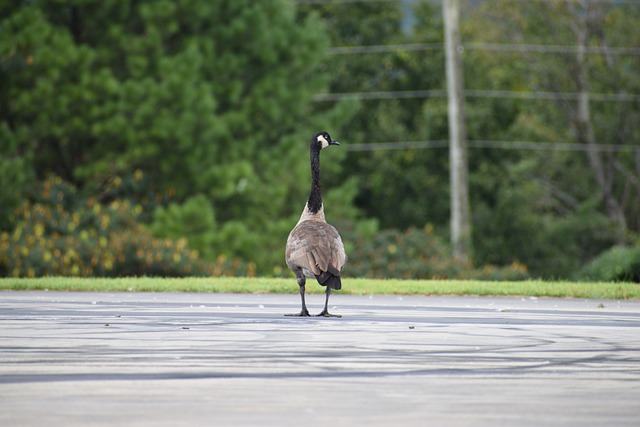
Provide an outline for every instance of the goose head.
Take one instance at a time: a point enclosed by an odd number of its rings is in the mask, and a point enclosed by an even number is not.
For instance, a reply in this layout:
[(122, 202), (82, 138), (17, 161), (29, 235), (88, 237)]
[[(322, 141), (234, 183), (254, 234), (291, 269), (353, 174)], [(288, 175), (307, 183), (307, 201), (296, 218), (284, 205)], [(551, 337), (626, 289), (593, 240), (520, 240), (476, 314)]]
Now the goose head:
[(313, 147), (317, 149), (318, 151), (331, 145), (341, 145), (338, 141), (333, 140), (327, 132), (322, 131), (314, 134), (311, 141)]

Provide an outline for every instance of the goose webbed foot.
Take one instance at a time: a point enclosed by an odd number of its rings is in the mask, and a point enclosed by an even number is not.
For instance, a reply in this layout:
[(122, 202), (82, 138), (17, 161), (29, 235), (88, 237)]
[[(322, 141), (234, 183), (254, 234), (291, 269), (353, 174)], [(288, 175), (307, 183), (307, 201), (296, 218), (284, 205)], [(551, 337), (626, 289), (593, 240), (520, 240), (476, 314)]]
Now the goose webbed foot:
[(310, 315), (307, 309), (305, 308), (303, 308), (300, 313), (286, 314), (285, 315), (285, 316), (290, 317), (310, 317)]
[(340, 318), (343, 316), (329, 313), (327, 309), (324, 309), (323, 311), (316, 315), (316, 317), (331, 317)]

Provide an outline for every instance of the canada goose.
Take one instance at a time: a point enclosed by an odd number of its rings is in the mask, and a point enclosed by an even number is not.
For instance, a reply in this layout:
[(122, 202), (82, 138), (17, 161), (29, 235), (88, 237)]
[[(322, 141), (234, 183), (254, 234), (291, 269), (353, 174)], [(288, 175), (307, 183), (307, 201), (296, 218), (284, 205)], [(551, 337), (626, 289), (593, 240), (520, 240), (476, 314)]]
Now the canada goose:
[(326, 287), (326, 297), (324, 309), (318, 316), (331, 317), (339, 317), (328, 312), (328, 301), (332, 289), (341, 290), (341, 283), (340, 274), (346, 262), (346, 255), (343, 243), (337, 230), (325, 221), (320, 181), (320, 151), (331, 145), (339, 145), (339, 142), (333, 140), (327, 132), (317, 132), (312, 137), (310, 143), (311, 177), (311, 189), (308, 200), (297, 224), (289, 234), (286, 246), (286, 264), (295, 275), (299, 286), (302, 303), (301, 313), (292, 314), (291, 316), (309, 316), (305, 301), (305, 289), (306, 277), (316, 278), (319, 284)]

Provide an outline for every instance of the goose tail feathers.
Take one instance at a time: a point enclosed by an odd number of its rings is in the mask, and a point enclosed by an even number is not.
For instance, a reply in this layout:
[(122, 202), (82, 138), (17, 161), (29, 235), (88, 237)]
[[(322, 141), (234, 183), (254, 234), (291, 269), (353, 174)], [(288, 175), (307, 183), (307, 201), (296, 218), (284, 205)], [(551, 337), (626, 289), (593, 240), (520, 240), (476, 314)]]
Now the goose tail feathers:
[(320, 285), (328, 287), (336, 290), (340, 290), (342, 286), (341, 282), (340, 273), (336, 268), (330, 265), (327, 272), (323, 272), (319, 275), (316, 275), (316, 278)]

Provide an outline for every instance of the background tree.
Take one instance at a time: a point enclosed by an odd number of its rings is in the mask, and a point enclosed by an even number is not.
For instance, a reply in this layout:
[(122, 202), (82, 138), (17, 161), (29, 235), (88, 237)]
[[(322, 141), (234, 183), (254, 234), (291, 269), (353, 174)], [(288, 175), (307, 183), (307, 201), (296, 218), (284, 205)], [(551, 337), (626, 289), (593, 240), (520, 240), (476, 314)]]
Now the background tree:
[[(318, 12), (329, 25), (332, 46), (347, 47), (344, 53), (334, 54), (329, 61), (332, 79), (329, 89), (331, 93), (358, 92), (394, 92), (440, 89), (444, 87), (444, 55), (442, 49), (424, 50), (392, 50), (384, 52), (360, 53), (348, 50), (349, 46), (381, 46), (414, 43), (443, 45), (442, 24), (438, 5), (428, 2), (417, 3), (412, 30), (407, 28), (402, 2), (336, 2), (309, 5), (300, 10)], [(351, 151), (346, 162), (353, 166), (349, 173), (360, 178), (356, 205), (369, 215), (379, 220), (381, 228), (406, 228), (413, 225), (421, 227), (428, 223), (446, 227), (449, 208), (447, 150), (408, 149), (395, 151), (379, 150)], [(344, 139), (352, 144), (405, 141), (444, 140), (447, 134), (446, 99), (416, 98), (361, 99), (359, 111), (340, 129)]]
[[(618, 151), (608, 145), (639, 145), (636, 130), (638, 104), (615, 96), (637, 91), (638, 56), (621, 54), (608, 46), (634, 46), (633, 36), (624, 37), (621, 32), (637, 21), (637, 5), (584, 2), (527, 2), (518, 6), (510, 2), (497, 1), (468, 7), (466, 39), (479, 44), (505, 43), (514, 46), (511, 51), (473, 50), (467, 53), (466, 63), (475, 64), (467, 80), (470, 89), (483, 88), (501, 91), (525, 91), (552, 94), (551, 99), (473, 100), (474, 104), (511, 105), (511, 124), (505, 127), (502, 140), (529, 141), (544, 141), (556, 144), (575, 144), (581, 150), (520, 151), (507, 162), (510, 179), (504, 180), (500, 192), (508, 191), (491, 205), (487, 196), (475, 203), (486, 207), (486, 218), (495, 218), (496, 212), (502, 212), (500, 226), (481, 220), (477, 231), (490, 238), (477, 240), (484, 262), (506, 261), (511, 257), (523, 258), (536, 274), (566, 276), (592, 257), (615, 243), (628, 241), (637, 232), (638, 198), (629, 196), (638, 192), (638, 177), (632, 150)], [(517, 228), (510, 233), (498, 232), (497, 228), (509, 225)], [(494, 135), (483, 131), (477, 139), (497, 139)], [(519, 202), (503, 204), (510, 193)], [(530, 50), (518, 51), (517, 44), (533, 46)], [(590, 93), (606, 95), (592, 101)]]
[[(637, 19), (637, 5), (584, 2), (514, 2), (492, 1), (463, 2), (463, 43), (471, 45), (464, 55), (465, 66), (467, 133), (473, 144), (469, 155), (474, 251), (478, 263), (508, 264), (515, 261), (525, 262), (534, 276), (566, 277), (588, 260), (614, 243), (626, 240), (628, 231), (637, 231), (637, 192), (637, 169), (633, 152), (544, 150), (499, 149), (493, 141), (546, 141), (554, 143), (585, 143), (584, 121), (577, 98), (561, 96), (566, 93), (587, 93), (576, 80), (577, 70), (587, 70), (588, 93), (636, 93), (637, 56), (588, 53), (588, 67), (580, 67), (576, 51), (533, 53), (490, 49), (494, 43), (563, 46), (579, 46), (581, 27), (590, 33), (586, 50), (606, 46), (634, 46), (634, 39), (622, 36)], [(339, 63), (330, 87), (332, 93), (444, 90), (443, 51), (428, 48), (443, 43), (439, 6), (430, 2), (414, 2), (416, 24), (411, 32), (403, 31), (402, 2), (338, 2), (307, 5), (331, 24), (332, 46), (385, 45), (404, 43), (426, 43), (423, 51), (395, 49), (363, 54), (353, 49), (341, 49), (332, 57)], [(379, 221), (382, 228), (403, 228), (433, 223), (441, 236), (445, 236), (449, 219), (447, 155), (443, 149), (407, 149), (388, 151), (352, 151), (348, 159), (361, 179), (356, 204)], [(360, 110), (345, 126), (344, 132), (352, 143), (430, 141), (436, 146), (447, 139), (446, 100), (438, 96), (360, 101)], [(637, 144), (637, 103), (588, 101), (589, 117), (596, 143)], [(559, 93), (557, 100), (500, 97), (500, 91)], [(496, 92), (494, 97), (473, 97), (473, 90)], [(616, 205), (625, 211), (624, 220), (620, 219)]]
[[(16, 254), (15, 264), (46, 257), (47, 248), (38, 246), (40, 240), (62, 251), (61, 233), (41, 222), (62, 205), (66, 241), (79, 242), (74, 230), (82, 229), (98, 242), (136, 230), (143, 236), (126, 247), (134, 255), (167, 238), (182, 252), (186, 236), (189, 248), (221, 267), (242, 258), (242, 269), (256, 274), (281, 274), (283, 241), (299, 215), (308, 191), (308, 139), (312, 131), (324, 128), (346, 144), (323, 162), (328, 219), (339, 225), (356, 272), (374, 271), (404, 277), (480, 277), (448, 261), (449, 187), (446, 104), (440, 4), (429, 1), (313, 2), (286, 0), (158, 0), (96, 2), (64, 0), (0, 1), (0, 178), (5, 188), (0, 195), (0, 245)], [(640, 158), (638, 120), (640, 82), (637, 26), (640, 6), (632, 2), (530, 1), (487, 0), (462, 2), (465, 85), (474, 253), (477, 264), (511, 265), (511, 271), (496, 270), (496, 277), (523, 277), (523, 262), (534, 276), (571, 277), (588, 260), (616, 244), (632, 242), (640, 229)], [(124, 205), (136, 210), (126, 231), (112, 228)], [(622, 253), (633, 267), (636, 251), (610, 250), (599, 266)], [(373, 92), (387, 94), (354, 100), (326, 94)], [(399, 150), (371, 150), (366, 144), (401, 142)], [(91, 268), (97, 254), (89, 253), (77, 269)], [(52, 187), (67, 190), (38, 195), (39, 189)], [(111, 220), (96, 215), (93, 209), (114, 214)], [(55, 194), (68, 194), (72, 201), (57, 201)], [(175, 274), (184, 274), (186, 264), (177, 264)], [(0, 258), (0, 275), (15, 269), (4, 266)], [(525, 148), (515, 145), (517, 141), (534, 141)], [(95, 245), (80, 242), (87, 251)]]
[[(312, 17), (298, 21), (290, 1), (117, 1), (104, 3), (44, 0), (24, 3), (3, 2), (0, 8), (3, 18), (0, 42), (2, 49), (2, 130), (9, 152), (31, 160), (29, 174), (40, 180), (54, 174), (105, 203), (117, 197), (135, 198), (146, 209), (148, 220), (158, 201), (172, 200), (176, 208), (161, 215), (163, 221), (182, 208), (192, 210), (194, 196), (205, 195), (216, 220), (206, 222), (220, 238), (213, 251), (255, 260), (263, 269), (281, 263), (282, 242), (302, 206), (308, 188), (308, 140), (312, 131), (349, 116), (346, 109), (339, 106), (311, 115), (311, 96), (324, 90), (327, 80), (319, 65), (326, 61), (327, 38), (322, 24)], [(137, 171), (144, 173), (147, 186), (142, 194), (128, 194), (120, 184)], [(340, 215), (340, 205), (349, 206), (354, 192), (335, 183), (335, 196), (345, 203), (335, 204), (334, 213)], [(339, 171), (341, 153), (336, 154), (328, 173)], [(173, 230), (189, 216), (175, 214)], [(15, 173), (3, 166), (3, 174)], [(353, 213), (347, 208), (343, 214), (348, 217)]]

